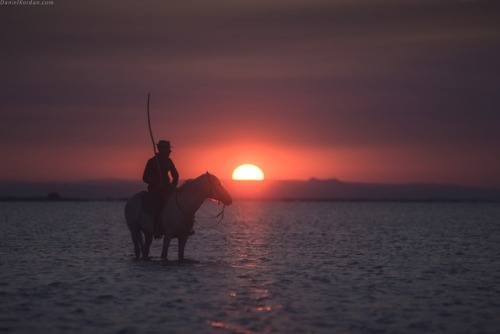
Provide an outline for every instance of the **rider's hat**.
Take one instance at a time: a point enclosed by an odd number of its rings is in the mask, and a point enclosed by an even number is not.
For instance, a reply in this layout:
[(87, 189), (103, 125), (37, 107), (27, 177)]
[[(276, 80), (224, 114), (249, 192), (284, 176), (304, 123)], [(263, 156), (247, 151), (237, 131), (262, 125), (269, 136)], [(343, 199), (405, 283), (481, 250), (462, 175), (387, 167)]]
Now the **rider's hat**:
[(160, 140), (157, 145), (157, 146), (158, 149), (162, 148), (171, 149), (172, 147), (170, 143), (170, 141)]

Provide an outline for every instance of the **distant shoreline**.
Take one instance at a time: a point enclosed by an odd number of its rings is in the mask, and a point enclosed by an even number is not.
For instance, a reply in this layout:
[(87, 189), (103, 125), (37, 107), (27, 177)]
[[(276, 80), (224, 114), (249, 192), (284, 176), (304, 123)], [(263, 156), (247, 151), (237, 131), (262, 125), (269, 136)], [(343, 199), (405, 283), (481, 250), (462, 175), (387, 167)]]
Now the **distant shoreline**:
[[(323, 198), (247, 198), (234, 198), (235, 202), (342, 202), (365, 203), (374, 202), (391, 203), (500, 203), (500, 200), (487, 199), (481, 200), (483, 199), (385, 199), (355, 198), (351, 199), (347, 198), (343, 199)], [(50, 199), (43, 197), (0, 197), (0, 202), (126, 202), (129, 198), (70, 198)]]
[(102, 199), (80, 198), (66, 198), (54, 199), (50, 199), (43, 197), (6, 197), (4, 198), (0, 198), (0, 202), (84, 202), (101, 201), (105, 202), (106, 201), (126, 201), (126, 198), (108, 198)]
[[(346, 182), (334, 179), (320, 180), (313, 178), (307, 181), (292, 180), (248, 181), (244, 182), (231, 180), (223, 180), (224, 185), (234, 199), (249, 201), (314, 201), (385, 202), (500, 202), (500, 189), (470, 187), (455, 185), (418, 183), (414, 184), (378, 184)], [(42, 183), (30, 182), (0, 181), (0, 201), (83, 201), (92, 200), (107, 201), (126, 200), (136, 193), (145, 190), (145, 184), (139, 180), (132, 181), (122, 180), (100, 180), (73, 182), (46, 182)]]

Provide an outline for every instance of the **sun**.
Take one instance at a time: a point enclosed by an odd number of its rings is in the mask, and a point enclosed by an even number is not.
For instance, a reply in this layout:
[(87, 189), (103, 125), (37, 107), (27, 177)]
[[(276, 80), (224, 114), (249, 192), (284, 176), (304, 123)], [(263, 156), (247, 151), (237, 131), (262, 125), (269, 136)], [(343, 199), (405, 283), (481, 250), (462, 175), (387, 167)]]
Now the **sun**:
[(256, 166), (251, 164), (245, 164), (237, 167), (234, 171), (232, 175), (232, 179), (235, 180), (263, 180), (264, 176), (262, 170)]

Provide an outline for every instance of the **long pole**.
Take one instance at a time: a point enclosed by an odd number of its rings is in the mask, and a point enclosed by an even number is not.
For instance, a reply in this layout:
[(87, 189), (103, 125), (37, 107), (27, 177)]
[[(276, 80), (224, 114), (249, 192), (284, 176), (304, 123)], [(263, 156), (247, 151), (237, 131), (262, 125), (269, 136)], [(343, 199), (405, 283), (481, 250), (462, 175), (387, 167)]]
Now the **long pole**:
[(150, 116), (149, 108), (150, 102), (150, 93), (148, 93), (147, 108), (148, 124), (150, 135), (152, 141), (154, 152), (154, 153), (157, 163), (158, 170), (160, 178), (160, 182), (163, 189), (164, 184), (163, 180), (161, 167), (159, 159), (157, 156), (156, 146), (153, 135), (151, 127)]
[(152, 141), (155, 157), (156, 155), (156, 147), (151, 127), (150, 116), (149, 108), (150, 104), (150, 93), (148, 93), (147, 106), (147, 110), (148, 124), (150, 135)]

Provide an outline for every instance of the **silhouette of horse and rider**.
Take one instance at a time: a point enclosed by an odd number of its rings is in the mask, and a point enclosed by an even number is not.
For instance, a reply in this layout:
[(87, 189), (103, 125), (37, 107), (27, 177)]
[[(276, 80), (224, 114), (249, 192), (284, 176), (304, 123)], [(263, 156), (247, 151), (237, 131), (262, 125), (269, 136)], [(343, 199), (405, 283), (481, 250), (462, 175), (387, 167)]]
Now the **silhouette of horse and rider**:
[(172, 147), (169, 141), (162, 140), (157, 143), (158, 153), (147, 161), (143, 176), (143, 181), (148, 184), (148, 192), (143, 191), (136, 194), (128, 201), (125, 207), (125, 213), (126, 221), (130, 231), (136, 257), (148, 258), (153, 236), (157, 239), (164, 236), (161, 258), (167, 259), (168, 247), (172, 238), (178, 238), (178, 260), (184, 260), (184, 250), (188, 237), (193, 234), (194, 215), (206, 198), (211, 198), (229, 206), (232, 202), (232, 198), (216, 176), (207, 172), (177, 188), (179, 174), (170, 156)]

